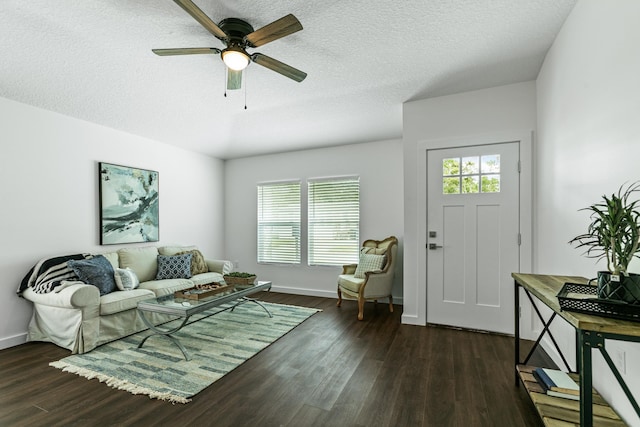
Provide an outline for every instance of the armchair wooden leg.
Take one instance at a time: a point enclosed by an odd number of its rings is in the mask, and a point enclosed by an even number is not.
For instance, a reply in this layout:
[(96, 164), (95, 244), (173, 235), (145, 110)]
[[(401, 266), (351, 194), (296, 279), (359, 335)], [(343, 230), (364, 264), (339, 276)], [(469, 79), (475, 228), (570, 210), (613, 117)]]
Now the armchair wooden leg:
[(339, 307), (341, 306), (342, 298), (342, 294), (340, 289), (339, 286), (337, 290), (338, 296), (337, 307)]
[(389, 308), (390, 312), (393, 312), (393, 304), (392, 295), (389, 295)]
[(358, 305), (359, 309), (358, 316), (358, 320), (363, 320), (363, 314), (365, 299), (364, 299), (361, 294), (358, 298)]

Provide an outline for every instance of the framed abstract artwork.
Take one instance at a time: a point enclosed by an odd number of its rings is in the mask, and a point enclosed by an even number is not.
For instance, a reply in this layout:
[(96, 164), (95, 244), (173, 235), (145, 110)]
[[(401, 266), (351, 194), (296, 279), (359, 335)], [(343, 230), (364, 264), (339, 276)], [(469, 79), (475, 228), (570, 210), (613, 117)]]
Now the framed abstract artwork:
[(100, 244), (104, 245), (128, 243), (155, 242), (159, 241), (159, 172), (100, 162), (99, 167), (100, 228)]

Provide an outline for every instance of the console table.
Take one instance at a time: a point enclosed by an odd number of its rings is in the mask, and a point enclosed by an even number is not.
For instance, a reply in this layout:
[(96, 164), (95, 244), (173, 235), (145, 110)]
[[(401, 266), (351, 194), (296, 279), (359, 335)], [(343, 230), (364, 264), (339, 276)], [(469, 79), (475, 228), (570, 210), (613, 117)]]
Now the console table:
[[(520, 333), (519, 316), (520, 312), (519, 287), (523, 288), (533, 307), (543, 324), (543, 329), (523, 363), (525, 366), (546, 332), (561, 357), (567, 371), (572, 371), (548, 327), (556, 316), (563, 318), (576, 330), (576, 371), (579, 375), (580, 403), (560, 398), (551, 398), (539, 393), (535, 396), (536, 390), (527, 389), (545, 425), (572, 425), (567, 422), (586, 427), (592, 427), (594, 423), (594, 416), (598, 416), (598, 424), (609, 425), (625, 425), (623, 421), (609, 408), (603, 400), (593, 393), (592, 382), (592, 349), (598, 349), (617, 380), (635, 411), (640, 418), (640, 408), (621, 375), (605, 348), (605, 339), (623, 341), (640, 342), (640, 327), (639, 323), (561, 310), (556, 296), (565, 282), (587, 284), (587, 279), (580, 277), (512, 273), (515, 289), (515, 343), (516, 387), (522, 380), (525, 384), (528, 368), (521, 365), (520, 358)], [(550, 318), (545, 320), (534, 302), (533, 296), (553, 311)], [(556, 400), (561, 410), (545, 412), (544, 406), (552, 406)], [(549, 417), (549, 412), (554, 412), (558, 418)]]

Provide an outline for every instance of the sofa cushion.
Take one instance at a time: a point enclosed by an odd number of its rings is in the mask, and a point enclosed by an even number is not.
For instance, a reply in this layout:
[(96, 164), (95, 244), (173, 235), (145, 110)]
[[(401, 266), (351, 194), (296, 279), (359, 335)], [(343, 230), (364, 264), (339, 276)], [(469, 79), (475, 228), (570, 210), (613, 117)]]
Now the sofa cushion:
[(205, 273), (199, 274), (192, 276), (190, 280), (196, 285), (201, 285), (224, 281), (223, 275), (219, 273), (213, 272), (209, 272)]
[(103, 255), (98, 255), (92, 258), (83, 260), (72, 260), (68, 261), (68, 265), (79, 278), (83, 282), (96, 286), (99, 290), (101, 296), (109, 294), (117, 289), (114, 277), (114, 271), (110, 262)]
[(206, 262), (202, 254), (199, 250), (195, 249), (194, 250), (179, 252), (176, 255), (192, 254), (191, 265), (191, 276), (195, 275), (208, 272), (209, 270)]
[(139, 289), (145, 289), (153, 291), (157, 297), (172, 294), (177, 291), (190, 288), (194, 286), (192, 281), (188, 279), (164, 279), (162, 280), (153, 280), (140, 283)]
[(116, 252), (110, 252), (108, 253), (104, 253), (100, 255), (102, 255), (109, 261), (114, 269), (114, 270), (119, 267), (119, 262), (118, 253)]
[(355, 278), (363, 279), (366, 277), (365, 273), (370, 271), (381, 270), (384, 264), (386, 259), (385, 255), (378, 255), (366, 253), (362, 253), (360, 256), (359, 262), (354, 275)]
[(157, 263), (158, 249), (155, 247), (139, 247), (135, 248), (123, 248), (118, 250), (119, 262), (120, 268), (130, 268), (137, 276), (140, 282), (142, 282), (155, 279), (157, 270)]
[(114, 275), (117, 288), (121, 291), (130, 290), (137, 288), (139, 284), (139, 280), (135, 274), (131, 269), (127, 268), (126, 269), (116, 268), (115, 271), (115, 275)]
[(154, 292), (146, 289), (134, 289), (126, 292), (116, 291), (111, 293), (100, 298), (100, 315), (108, 315), (118, 313), (127, 310), (136, 308), (139, 301), (155, 298)]
[(338, 280), (338, 284), (343, 288), (352, 292), (357, 293), (359, 292), (360, 288), (364, 282), (364, 279), (360, 279), (356, 278), (352, 275), (344, 274), (346, 275), (339, 275)]
[(166, 246), (160, 247), (159, 246), (158, 251), (160, 255), (169, 256), (177, 255), (179, 252), (183, 252), (195, 250), (199, 249), (195, 246), (180, 246), (176, 245), (174, 246)]
[(189, 254), (169, 256), (158, 255), (158, 270), (156, 276), (156, 280), (166, 279), (189, 278), (191, 277), (191, 262), (192, 256), (189, 252)]

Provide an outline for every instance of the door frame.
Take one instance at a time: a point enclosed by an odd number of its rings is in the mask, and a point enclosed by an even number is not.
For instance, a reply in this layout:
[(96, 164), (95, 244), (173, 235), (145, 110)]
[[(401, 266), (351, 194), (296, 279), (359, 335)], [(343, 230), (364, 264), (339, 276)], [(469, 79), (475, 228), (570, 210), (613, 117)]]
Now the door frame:
[[(533, 262), (533, 183), (534, 166), (533, 151), (534, 131), (510, 131), (505, 132), (475, 135), (462, 137), (422, 140), (417, 142), (417, 176), (419, 177), (417, 185), (417, 240), (418, 246), (417, 281), (418, 285), (417, 300), (418, 305), (417, 312), (418, 323), (426, 325), (427, 295), (427, 261), (428, 251), (426, 247), (428, 242), (427, 217), (427, 155), (429, 150), (475, 146), (511, 142), (520, 142), (520, 205), (519, 220), (521, 237), (520, 254), (520, 272), (527, 273), (532, 272)], [(521, 316), (521, 338), (529, 339), (535, 336), (533, 331), (535, 324), (531, 307), (523, 304)]]

